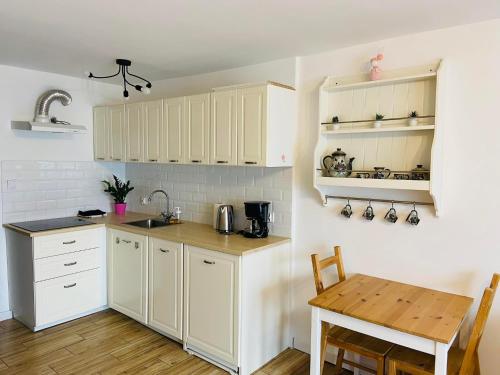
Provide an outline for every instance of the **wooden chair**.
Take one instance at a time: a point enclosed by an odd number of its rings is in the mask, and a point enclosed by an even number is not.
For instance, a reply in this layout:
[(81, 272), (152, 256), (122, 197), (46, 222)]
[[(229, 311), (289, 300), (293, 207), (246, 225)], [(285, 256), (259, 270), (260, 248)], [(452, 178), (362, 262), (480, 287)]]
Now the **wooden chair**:
[[(494, 274), (490, 286), (484, 291), (471, 334), (465, 351), (455, 347), (451, 347), (448, 354), (448, 375), (480, 375), (480, 370), (478, 352), (478, 348), (499, 282), (500, 278), (500, 274)], [(396, 346), (388, 353), (388, 362), (389, 370), (388, 375), (395, 375), (400, 371), (414, 375), (434, 375), (434, 356), (400, 346)]]
[[(339, 375), (342, 371), (342, 364), (345, 363), (373, 374), (380, 375), (384, 375), (385, 357), (394, 344), (379, 339), (344, 328), (337, 326), (333, 326), (323, 321), (322, 326), (321, 349), (321, 374), (323, 371), (325, 354), (328, 343), (329, 344), (338, 348), (338, 353), (334, 375)], [(311, 256), (316, 289), (318, 295), (336, 283), (326, 287), (324, 285), (321, 271), (331, 266), (336, 265), (339, 282), (346, 280), (340, 246), (335, 246), (333, 256), (320, 260), (318, 254), (314, 254)], [(352, 352), (365, 357), (371, 358), (377, 361), (377, 371), (357, 363), (343, 358), (346, 351)]]

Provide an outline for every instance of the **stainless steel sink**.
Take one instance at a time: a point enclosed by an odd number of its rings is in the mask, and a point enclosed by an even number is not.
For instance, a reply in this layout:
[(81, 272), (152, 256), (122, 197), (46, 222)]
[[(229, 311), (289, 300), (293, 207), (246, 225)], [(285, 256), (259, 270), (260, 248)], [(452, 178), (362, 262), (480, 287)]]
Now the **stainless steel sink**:
[(148, 229), (162, 227), (170, 225), (170, 223), (162, 220), (152, 219), (145, 219), (147, 220), (142, 220), (138, 221), (123, 223), (125, 224), (134, 226)]

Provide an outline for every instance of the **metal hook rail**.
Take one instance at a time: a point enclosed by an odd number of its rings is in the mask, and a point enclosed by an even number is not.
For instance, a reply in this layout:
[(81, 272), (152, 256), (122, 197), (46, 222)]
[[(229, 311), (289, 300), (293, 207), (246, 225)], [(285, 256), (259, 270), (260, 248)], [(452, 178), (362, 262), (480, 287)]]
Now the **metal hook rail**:
[(396, 200), (384, 199), (369, 198), (355, 197), (343, 196), (325, 195), (325, 204), (329, 203), (328, 202), (328, 199), (334, 199), (354, 201), (378, 202), (385, 203), (401, 204), (412, 205), (416, 205), (431, 206), (435, 204), (430, 202), (407, 201)]

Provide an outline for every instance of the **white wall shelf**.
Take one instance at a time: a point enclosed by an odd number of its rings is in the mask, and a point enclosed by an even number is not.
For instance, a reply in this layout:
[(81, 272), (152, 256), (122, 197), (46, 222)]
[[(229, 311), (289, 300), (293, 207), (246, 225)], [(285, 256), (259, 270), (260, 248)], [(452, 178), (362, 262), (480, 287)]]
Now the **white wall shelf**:
[[(319, 117), (318, 136), (314, 156), (314, 186), (321, 196), (324, 205), (326, 202), (325, 195), (335, 195), (341, 189), (343, 194), (351, 188), (355, 191), (360, 188), (394, 190), (394, 195), (410, 200), (415, 191), (427, 194), (434, 204), (437, 217), (441, 210), (442, 162), (442, 133), (444, 121), (442, 108), (445, 92), (444, 81), (445, 71), (443, 61), (427, 65), (383, 72), (382, 80), (370, 81), (367, 74), (345, 77), (327, 77), (319, 89)], [(430, 180), (425, 181), (386, 179), (337, 178), (329, 177), (322, 164), (322, 159), (339, 148), (346, 153), (348, 158), (355, 157), (353, 169), (370, 171), (375, 167), (383, 167), (399, 171), (410, 171), (420, 164), (431, 171)], [(373, 121), (365, 121), (374, 116), (376, 112), (396, 121), (377, 128), (373, 128)], [(421, 118), (417, 126), (407, 126), (408, 113), (416, 110)], [(343, 124), (338, 130), (334, 130), (330, 121), (336, 115)], [(370, 194), (377, 194), (374, 189)]]
[(379, 128), (375, 128), (372, 126), (368, 127), (366, 126), (343, 128), (336, 130), (322, 130), (321, 134), (325, 135), (340, 134), (378, 133), (387, 132), (407, 132), (429, 130), (434, 130), (436, 125), (428, 125), (406, 126), (397, 125), (395, 126), (383, 126)]

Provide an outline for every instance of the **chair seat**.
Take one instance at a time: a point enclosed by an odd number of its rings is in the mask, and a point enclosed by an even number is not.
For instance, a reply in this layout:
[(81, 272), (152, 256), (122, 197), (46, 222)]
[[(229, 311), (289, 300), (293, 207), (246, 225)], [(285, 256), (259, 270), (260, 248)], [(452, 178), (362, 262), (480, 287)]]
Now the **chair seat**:
[[(396, 361), (402, 365), (412, 367), (418, 370), (434, 374), (435, 357), (432, 355), (411, 349), (397, 345), (396, 344), (387, 356), (388, 360), (392, 360)], [(465, 352), (459, 348), (451, 347), (448, 353), (448, 375), (457, 375), (459, 372)]]
[(341, 347), (349, 351), (352, 351), (373, 358), (383, 357), (390, 351), (394, 344), (374, 337), (357, 332), (338, 326), (333, 326), (328, 333), (327, 341), (336, 346)]

